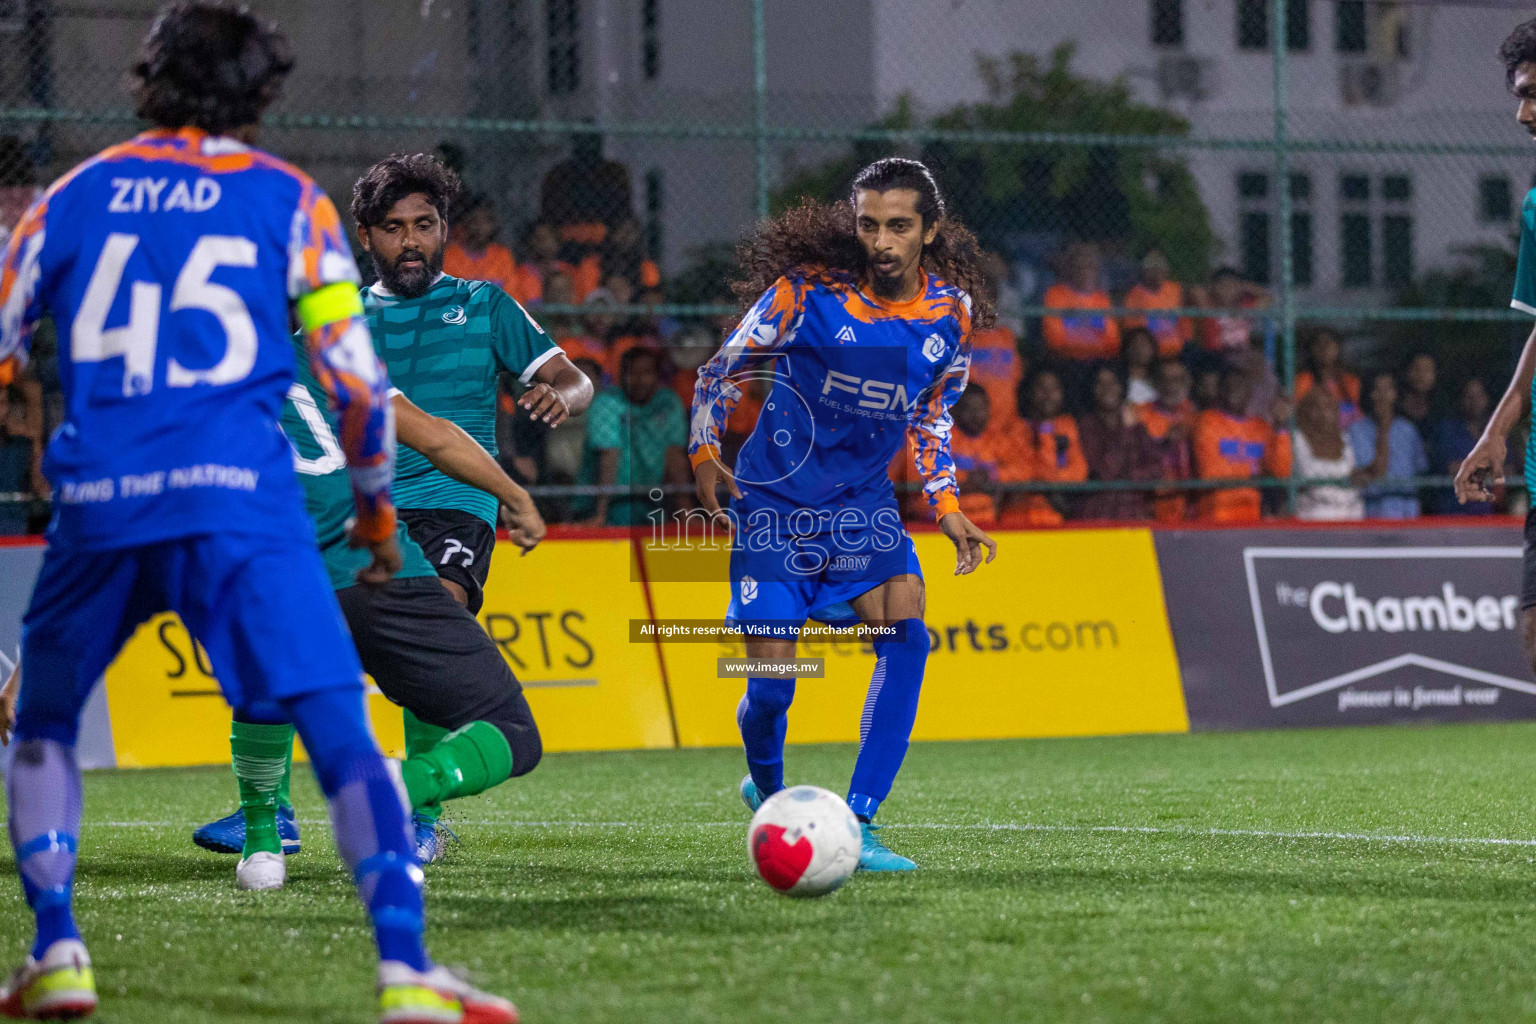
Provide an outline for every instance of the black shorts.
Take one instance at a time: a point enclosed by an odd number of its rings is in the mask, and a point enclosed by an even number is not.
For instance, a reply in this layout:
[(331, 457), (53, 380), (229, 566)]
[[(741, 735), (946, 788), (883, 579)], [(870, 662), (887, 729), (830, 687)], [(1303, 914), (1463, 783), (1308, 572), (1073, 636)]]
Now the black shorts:
[(413, 712), (422, 721), (453, 730), (476, 720), (533, 722), (519, 683), (501, 653), (471, 613), (461, 607), (433, 576), (393, 579), (382, 585), (359, 584), (336, 592), (337, 597), (364, 668), (389, 700)]
[(1536, 607), (1536, 504), (1527, 514), (1524, 530), (1524, 547), (1520, 601), (1521, 610)]
[(496, 538), (494, 529), (482, 519), (469, 512), (453, 509), (399, 509), (398, 516), (405, 524), (410, 535), (422, 549), (439, 576), (462, 587), (468, 597), (468, 608), (471, 613), (478, 613), (484, 601), (484, 590)]

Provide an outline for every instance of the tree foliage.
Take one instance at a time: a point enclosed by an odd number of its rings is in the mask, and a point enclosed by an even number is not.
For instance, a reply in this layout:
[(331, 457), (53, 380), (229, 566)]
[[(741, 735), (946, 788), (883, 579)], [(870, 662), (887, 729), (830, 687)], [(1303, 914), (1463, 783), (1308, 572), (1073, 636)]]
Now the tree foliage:
[[(1204, 278), (1210, 262), (1214, 237), (1194, 180), (1177, 151), (1140, 146), (1117, 147), (1051, 143), (1027, 145), (942, 139), (924, 141), (918, 154), (934, 170), (947, 193), (951, 207), (990, 249), (1007, 249), (1011, 240), (1030, 233), (1106, 242), (1135, 254), (1156, 245), (1168, 254), (1176, 275), (1187, 280)], [(1074, 45), (1061, 44), (1046, 57), (1016, 52), (1002, 58), (978, 57), (978, 71), (988, 98), (942, 111), (922, 126), (906, 96), (874, 127), (901, 130), (923, 127), (951, 131), (1185, 135), (1189, 122), (1170, 112), (1135, 102), (1125, 81), (1098, 82), (1073, 72)], [(806, 195), (829, 200), (845, 197), (856, 170), (890, 151), (887, 142), (856, 142), (848, 155), (796, 176), (774, 196), (779, 209)]]

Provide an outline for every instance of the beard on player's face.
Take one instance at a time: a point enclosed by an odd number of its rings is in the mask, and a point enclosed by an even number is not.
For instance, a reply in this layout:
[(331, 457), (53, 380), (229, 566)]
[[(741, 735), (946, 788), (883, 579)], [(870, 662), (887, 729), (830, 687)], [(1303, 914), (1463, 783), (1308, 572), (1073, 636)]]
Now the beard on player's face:
[[(884, 299), (895, 299), (901, 295), (910, 264), (903, 261), (899, 254), (892, 253), (878, 255), (870, 261), (870, 284), (877, 297)], [(921, 249), (915, 258), (920, 259)]]
[(380, 279), (392, 294), (406, 298), (418, 297), (427, 291), (442, 270), (443, 252), (441, 247), (412, 246), (404, 247), (391, 261), (375, 251), (373, 257)]

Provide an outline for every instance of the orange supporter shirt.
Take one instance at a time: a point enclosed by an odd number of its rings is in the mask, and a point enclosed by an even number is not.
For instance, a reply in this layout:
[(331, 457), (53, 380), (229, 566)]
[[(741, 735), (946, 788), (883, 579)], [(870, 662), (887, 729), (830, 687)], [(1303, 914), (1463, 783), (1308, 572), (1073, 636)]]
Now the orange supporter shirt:
[(605, 371), (613, 380), (618, 381), (622, 358), (630, 349), (640, 346), (659, 349), (656, 339), (650, 337), (627, 335), (622, 335), (615, 338), (607, 345), (602, 363)]
[[(1054, 482), (1079, 482), (1087, 479), (1089, 470), (1081, 445), (1076, 422), (1070, 415), (1062, 415), (1049, 420), (1022, 425), (1021, 430), (1030, 451), (1032, 471), (1026, 479)], [(1064, 519), (1045, 495), (1018, 495), (1005, 509), (1000, 521), (1001, 525), (1015, 527), (1060, 525)]]
[[(1262, 475), (1281, 477), (1290, 475), (1292, 460), (1291, 438), (1288, 432), (1275, 430), (1270, 424), (1256, 417), (1234, 417), (1223, 411), (1212, 409), (1201, 413), (1197, 421), (1194, 438), (1195, 468), (1201, 480), (1248, 479)], [(1258, 489), (1243, 488), (1204, 492), (1198, 500), (1198, 519), (1221, 523), (1251, 522), (1260, 519), (1262, 504)]]
[[(1164, 443), (1175, 424), (1182, 424), (1192, 437), (1198, 411), (1193, 402), (1186, 399), (1176, 410), (1166, 410), (1155, 402), (1135, 406), (1136, 416), (1153, 440)], [(1154, 519), (1161, 523), (1177, 523), (1187, 519), (1189, 500), (1186, 492), (1159, 493), (1154, 499)], [(1167, 479), (1188, 479), (1191, 471), (1189, 445), (1187, 440), (1175, 450), (1165, 450), (1165, 471)]]
[(979, 435), (971, 435), (957, 428), (950, 433), (950, 447), (955, 463), (960, 493), (960, 509), (965, 516), (977, 524), (991, 524), (997, 521), (998, 500), (987, 484), (1020, 482), (1031, 479), (1033, 468), (1033, 450), (1022, 422), (1016, 419), (1005, 423), (993, 423)]
[(971, 339), (970, 383), (981, 385), (988, 394), (993, 424), (1018, 421), (1017, 390), (1023, 376), (1023, 361), (1019, 353), (1015, 334), (1006, 327), (999, 325), (985, 330), (973, 331)]
[(606, 370), (607, 355), (601, 343), (596, 339), (586, 336), (565, 336), (557, 338), (557, 344), (572, 362), (584, 358), (594, 361)]
[[(1115, 358), (1119, 354), (1121, 341), (1118, 325), (1110, 317), (1093, 314), (1043, 317), (1042, 329), (1047, 350), (1059, 358), (1078, 360), (1099, 360)], [(1081, 309), (1110, 309), (1111, 305), (1108, 294), (1102, 291), (1079, 292), (1063, 282), (1048, 287), (1042, 303), (1047, 307)]]
[(511, 252), (506, 246), (495, 243), (490, 243), (478, 257), (457, 242), (448, 244), (443, 254), (443, 270), (449, 275), (467, 280), (483, 280), (493, 282), (516, 298), (519, 273)]
[[(1346, 428), (1361, 417), (1361, 381), (1356, 375), (1349, 373), (1341, 373), (1327, 384), (1328, 389), (1340, 405), (1341, 426)], [(1303, 371), (1295, 377), (1295, 396), (1298, 403), (1311, 391), (1315, 384), (1315, 376), (1309, 371)]]
[[(1124, 327), (1143, 327), (1151, 331), (1157, 341), (1159, 358), (1173, 358), (1178, 356), (1186, 342), (1193, 337), (1193, 323), (1186, 318), (1164, 315), (1152, 315), (1126, 317)], [(1166, 280), (1156, 292), (1147, 288), (1139, 282), (1127, 293), (1124, 304), (1128, 308), (1152, 311), (1179, 308), (1184, 304), (1183, 288), (1179, 283)]]

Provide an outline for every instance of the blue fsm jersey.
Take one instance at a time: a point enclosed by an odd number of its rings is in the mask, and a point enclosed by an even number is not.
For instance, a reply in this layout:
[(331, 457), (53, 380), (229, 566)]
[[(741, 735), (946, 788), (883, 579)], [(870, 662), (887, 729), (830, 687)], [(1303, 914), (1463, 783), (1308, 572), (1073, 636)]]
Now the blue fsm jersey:
[(958, 491), (949, 441), (952, 424), (950, 409), (966, 386), (970, 356), (970, 299), (961, 290), (927, 274), (917, 297), (905, 303), (885, 302), (865, 294), (850, 277), (809, 268), (781, 278), (752, 306), (720, 351), (701, 368), (696, 386), (689, 450), (694, 465), (718, 456), (719, 437), (747, 378), (760, 376), (772, 386), (754, 430), (738, 454), (734, 472), (746, 499), (732, 503), (740, 515), (767, 508), (787, 516), (799, 509), (829, 511), (895, 508), (889, 465), (909, 438), (928, 501), (938, 517), (958, 509)]
[[(32, 327), (46, 313), (57, 321), (65, 416), (48, 447), (44, 470), (54, 489), (53, 545), (105, 550), (213, 532), (304, 538), (311, 535), (289, 448), (278, 426), (281, 404), (294, 375), (289, 303), (328, 285), (359, 280), (335, 207), (308, 176), (281, 161), (227, 138), (184, 129), (151, 131), (102, 152), (57, 181), (25, 216), (11, 239), (0, 275), (0, 365), (25, 358)], [(387, 513), (393, 442), (384, 394), (388, 381), (361, 332), (342, 320), (316, 332), (311, 342), (317, 372), (354, 416), (345, 440), (360, 500)]]

